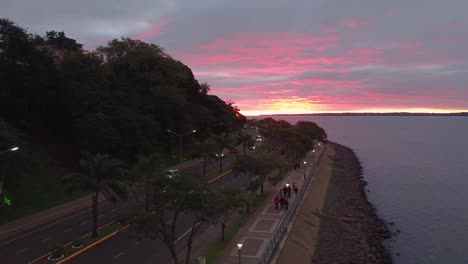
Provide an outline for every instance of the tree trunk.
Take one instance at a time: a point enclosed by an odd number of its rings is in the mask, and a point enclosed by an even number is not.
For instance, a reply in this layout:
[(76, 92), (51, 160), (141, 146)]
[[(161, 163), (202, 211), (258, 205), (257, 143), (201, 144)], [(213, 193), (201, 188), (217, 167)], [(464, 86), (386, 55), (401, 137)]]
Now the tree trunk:
[(223, 223), (221, 225), (221, 240), (224, 241), (225, 239), (225, 229), (226, 225), (227, 224)]
[(192, 247), (192, 244), (193, 238), (197, 230), (198, 222), (198, 221), (194, 223), (191, 229), (190, 235), (188, 239), (187, 245), (187, 249), (186, 256), (185, 264), (189, 264), (190, 260), (190, 256)]
[(262, 198), (264, 195), (264, 185), (263, 180), (260, 184), (260, 189)]
[(206, 155), (203, 155), (203, 175), (205, 178), (206, 174), (206, 161), (207, 163), (206, 159)]
[(98, 204), (99, 192), (95, 191), (92, 195), (92, 236), (97, 238), (98, 234), (97, 228), (98, 224), (98, 218), (97, 220), (98, 212)]
[(145, 175), (144, 183), (145, 185), (145, 207), (146, 211), (149, 211), (150, 203), (150, 189), (149, 176), (147, 172)]
[(180, 263), (176, 253), (175, 248), (173, 245), (171, 246), (168, 245), (168, 248), (169, 250), (174, 264), (178, 264)]

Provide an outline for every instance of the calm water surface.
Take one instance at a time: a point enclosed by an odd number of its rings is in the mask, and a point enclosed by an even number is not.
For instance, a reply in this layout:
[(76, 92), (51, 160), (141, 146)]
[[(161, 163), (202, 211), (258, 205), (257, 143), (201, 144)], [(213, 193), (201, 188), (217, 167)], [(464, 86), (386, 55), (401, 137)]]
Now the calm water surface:
[[(386, 220), (395, 222), (395, 228), (401, 229), (401, 234), (395, 237), (395, 241), (391, 243), (395, 264), (468, 264), (468, 117), (309, 117), (284, 117), (274, 119), (284, 119), (292, 123), (302, 120), (314, 121), (325, 129), (330, 139), (354, 149), (363, 165), (365, 177), (368, 182), (369, 198), (376, 207), (380, 216)], [(401, 256), (396, 256), (397, 251)]]

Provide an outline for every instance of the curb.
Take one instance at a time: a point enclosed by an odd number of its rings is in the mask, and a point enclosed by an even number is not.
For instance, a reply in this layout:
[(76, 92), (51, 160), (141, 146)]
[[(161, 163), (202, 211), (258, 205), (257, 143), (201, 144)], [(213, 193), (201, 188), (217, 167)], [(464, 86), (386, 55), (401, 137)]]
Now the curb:
[(66, 263), (74, 258), (75, 258), (89, 250), (102, 243), (109, 239), (128, 228), (129, 226), (130, 225), (125, 225), (127, 226), (124, 226), (118, 230), (106, 236), (99, 240), (76, 252), (60, 261), (55, 264), (62, 264)]
[[(81, 250), (74, 253), (68, 257), (56, 263), (66, 263), (62, 261), (68, 260), (72, 259), (69, 257), (73, 256), (75, 257), (79, 255), (75, 255), (83, 251), (90, 249), (90, 248), (95, 246), (95, 244), (98, 244), (104, 241), (129, 227), (127, 225), (116, 231), (106, 236), (82, 249)], [(28, 264), (32, 264), (37, 262), (47, 257), (52, 254), (52, 252), (48, 252), (48, 253), (29, 262), (28, 263)], [(98, 230), (100, 230), (104, 228), (117, 222), (119, 221), (115, 220), (100, 227)], [(91, 235), (91, 232), (87, 233), (79, 238), (81, 239), (87, 236)], [(65, 244), (64, 247), (71, 245), (74, 241)]]

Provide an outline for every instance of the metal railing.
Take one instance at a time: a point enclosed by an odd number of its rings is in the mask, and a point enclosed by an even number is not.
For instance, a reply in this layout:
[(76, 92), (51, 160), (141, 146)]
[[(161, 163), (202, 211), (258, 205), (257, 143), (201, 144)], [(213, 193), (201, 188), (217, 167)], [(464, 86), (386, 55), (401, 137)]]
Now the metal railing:
[(319, 163), (327, 147), (328, 146), (324, 144), (320, 154), (318, 158), (314, 162), (313, 166), (306, 170), (306, 176), (302, 186), (305, 188), (301, 188), (298, 193), (294, 200), (289, 206), (286, 212), (281, 219), (279, 224), (275, 230), (272, 237), (268, 243), (260, 259), (259, 260), (258, 264), (268, 264), (278, 244), (281, 240), (294, 213), (303, 196), (304, 196), (308, 188), (307, 188), (311, 180), (314, 173), (317, 169)]

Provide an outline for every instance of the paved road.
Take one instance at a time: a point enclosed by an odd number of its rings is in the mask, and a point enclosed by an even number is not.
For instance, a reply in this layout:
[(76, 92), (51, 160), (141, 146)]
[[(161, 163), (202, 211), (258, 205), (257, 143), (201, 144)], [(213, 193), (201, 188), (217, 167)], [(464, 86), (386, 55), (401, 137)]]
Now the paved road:
[[(27, 263), (47, 253), (50, 248), (58, 244), (64, 244), (72, 241), (86, 234), (90, 231), (90, 227), (91, 213), (89, 208), (85, 208), (75, 212), (69, 216), (25, 234), (22, 234), (14, 239), (5, 241), (0, 241), (0, 258), (2, 264), (16, 264)], [(101, 226), (117, 219), (131, 207), (134, 202), (133, 200), (119, 202), (115, 204), (107, 202), (100, 203), (99, 214), (98, 220)], [(195, 164), (183, 170), (182, 172), (202, 173), (202, 164)], [(219, 161), (214, 161), (207, 165), (207, 172), (217, 172), (219, 168)], [(222, 163), (226, 164), (235, 159), (231, 154)]]
[[(129, 230), (126, 230), (111, 239), (69, 262), (70, 264), (117, 263), (141, 264), (152, 263), (168, 263), (171, 259), (169, 252), (164, 244), (158, 240), (144, 240), (140, 241), (133, 236)], [(238, 187), (247, 185), (249, 179), (247, 175), (240, 175), (236, 177), (230, 173), (224, 177), (212, 183), (214, 186), (223, 187)], [(176, 244), (177, 251), (181, 250), (185, 247), (191, 222), (189, 216), (181, 217), (179, 228), (177, 231), (179, 239)], [(208, 226), (202, 226), (200, 233)]]

